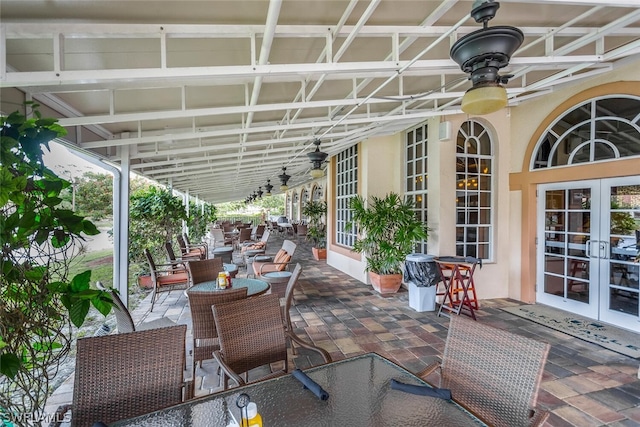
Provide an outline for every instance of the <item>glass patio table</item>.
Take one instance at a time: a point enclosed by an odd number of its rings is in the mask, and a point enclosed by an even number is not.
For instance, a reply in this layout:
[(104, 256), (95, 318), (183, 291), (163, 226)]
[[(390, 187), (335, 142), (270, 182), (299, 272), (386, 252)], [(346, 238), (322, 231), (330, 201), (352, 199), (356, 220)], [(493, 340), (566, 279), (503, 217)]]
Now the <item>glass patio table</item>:
[(112, 425), (129, 427), (196, 426), (226, 427), (232, 420), (230, 412), (240, 424), (240, 410), (235, 403), (241, 393), (246, 393), (256, 404), (265, 426), (333, 426), (337, 425), (354, 427), (385, 426), (422, 427), (426, 425), (485, 426), (483, 422), (451, 400), (416, 395), (393, 389), (389, 386), (391, 379), (414, 385), (426, 385), (423, 381), (405, 369), (374, 353), (370, 353), (304, 370), (306, 374), (329, 394), (328, 400), (322, 400), (308, 390), (291, 374), (195, 399), (169, 408), (131, 419), (118, 422)]
[[(262, 280), (245, 278), (232, 278), (231, 281), (232, 287), (227, 289), (235, 289), (245, 287), (247, 288), (247, 296), (257, 296), (266, 293), (270, 288), (270, 284)], [(223, 290), (218, 288), (217, 280), (213, 280), (199, 283), (189, 288), (189, 292), (212, 292), (221, 291)]]

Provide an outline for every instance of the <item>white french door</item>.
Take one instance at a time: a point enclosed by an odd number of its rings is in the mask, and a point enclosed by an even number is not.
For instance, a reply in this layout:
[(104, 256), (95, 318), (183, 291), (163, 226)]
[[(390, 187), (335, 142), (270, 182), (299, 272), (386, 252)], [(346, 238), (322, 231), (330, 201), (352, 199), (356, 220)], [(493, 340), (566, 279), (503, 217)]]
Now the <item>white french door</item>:
[(639, 244), (640, 226), (640, 177), (628, 177), (541, 185), (538, 189), (537, 302), (552, 306), (638, 332), (640, 328), (638, 279), (640, 272)]

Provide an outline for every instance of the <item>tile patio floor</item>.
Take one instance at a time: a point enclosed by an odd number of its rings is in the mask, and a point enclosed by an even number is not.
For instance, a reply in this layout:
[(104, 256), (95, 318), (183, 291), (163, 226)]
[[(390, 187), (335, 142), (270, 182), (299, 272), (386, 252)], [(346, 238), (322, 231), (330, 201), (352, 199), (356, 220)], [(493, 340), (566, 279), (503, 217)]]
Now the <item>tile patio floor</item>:
[[(421, 369), (442, 354), (447, 333), (448, 317), (439, 317), (433, 312), (418, 313), (408, 306), (408, 294), (404, 289), (392, 296), (380, 296), (370, 287), (329, 266), (323, 261), (314, 261), (308, 244), (300, 243), (292, 260), (302, 264), (303, 272), (299, 281), (291, 314), (297, 334), (323, 348), (336, 360), (368, 352), (376, 352), (415, 372)], [(551, 348), (538, 398), (539, 406), (552, 412), (546, 426), (640, 426), (640, 397), (639, 360), (622, 355), (502, 311), (501, 307), (520, 304), (512, 299), (480, 300), (481, 310), (477, 312), (478, 321), (550, 343)], [(164, 316), (181, 323), (190, 325), (190, 314), (184, 293), (175, 291), (161, 296), (153, 313), (149, 313), (149, 297), (133, 312), (134, 319), (142, 321)], [(72, 381), (70, 377), (54, 394), (48, 403), (50, 409), (71, 401)], [(304, 368), (317, 362), (310, 359), (308, 353), (299, 353), (294, 359), (296, 366)], [(282, 237), (274, 236), (269, 241), (267, 253), (274, 253), (280, 248)], [(202, 393), (208, 393), (209, 383), (217, 384), (217, 380), (208, 376)], [(482, 285), (477, 283), (479, 298), (482, 293)], [(241, 267), (239, 277), (247, 273)], [(188, 348), (192, 339), (188, 335)]]

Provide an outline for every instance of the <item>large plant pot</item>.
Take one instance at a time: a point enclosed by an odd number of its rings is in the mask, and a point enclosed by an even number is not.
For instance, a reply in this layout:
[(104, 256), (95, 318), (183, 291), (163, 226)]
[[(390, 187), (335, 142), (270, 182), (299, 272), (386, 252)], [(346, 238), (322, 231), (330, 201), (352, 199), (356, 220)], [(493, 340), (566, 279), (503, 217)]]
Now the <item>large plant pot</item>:
[(375, 290), (381, 294), (389, 294), (396, 293), (400, 289), (402, 281), (402, 274), (379, 275), (379, 274), (373, 272), (369, 272), (369, 277), (371, 281), (372, 285)]
[(326, 252), (326, 248), (320, 248), (312, 247), (312, 253), (314, 257), (314, 259), (319, 260), (325, 260), (327, 255)]
[(138, 279), (138, 285), (142, 288), (148, 289), (152, 289), (153, 287), (153, 283), (150, 274), (145, 274), (143, 275), (139, 275), (137, 281)]

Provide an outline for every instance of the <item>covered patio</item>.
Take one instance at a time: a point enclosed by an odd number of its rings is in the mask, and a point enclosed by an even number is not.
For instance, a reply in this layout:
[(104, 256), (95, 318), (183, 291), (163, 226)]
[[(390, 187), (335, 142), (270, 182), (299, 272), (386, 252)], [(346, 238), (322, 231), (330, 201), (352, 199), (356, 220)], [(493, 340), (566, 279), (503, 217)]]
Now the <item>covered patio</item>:
[[(334, 361), (369, 352), (376, 352), (415, 373), (442, 356), (449, 319), (437, 316), (434, 312), (417, 312), (409, 307), (408, 292), (404, 289), (392, 296), (382, 296), (367, 285), (312, 257), (309, 244), (301, 242), (293, 257), (293, 263), (301, 263), (304, 272), (299, 280), (291, 315), (297, 335), (328, 351)], [(501, 308), (522, 303), (510, 299), (481, 300), (481, 309), (477, 311), (478, 321), (550, 343), (551, 348), (538, 398), (538, 405), (552, 413), (545, 425), (558, 427), (571, 426), (628, 426), (640, 423), (640, 385), (637, 360), (504, 312)], [(133, 313), (134, 320), (138, 322), (167, 317), (181, 324), (191, 325), (187, 298), (181, 290), (162, 294), (153, 312), (149, 312), (150, 301), (147, 297)], [(71, 402), (72, 380), (67, 380), (54, 394), (47, 409), (55, 409), (58, 405)], [(196, 394), (205, 394), (215, 390), (217, 380), (213, 363), (206, 362), (204, 366), (209, 374), (202, 389)], [(313, 354), (302, 351), (295, 355), (289, 354), (296, 366), (303, 369), (320, 361), (308, 358)], [(269, 243), (271, 248), (279, 248), (282, 237), (272, 236)], [(239, 276), (246, 274), (241, 270)]]

